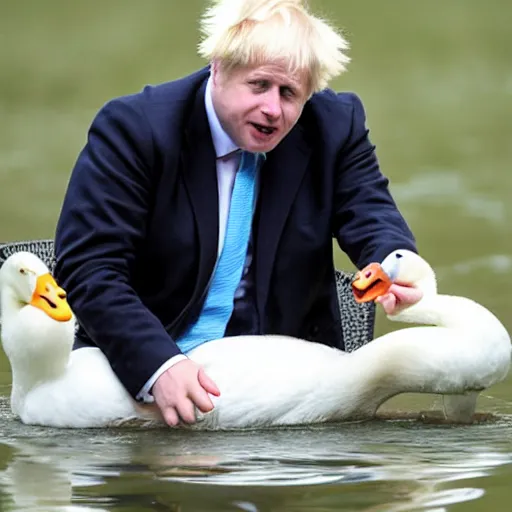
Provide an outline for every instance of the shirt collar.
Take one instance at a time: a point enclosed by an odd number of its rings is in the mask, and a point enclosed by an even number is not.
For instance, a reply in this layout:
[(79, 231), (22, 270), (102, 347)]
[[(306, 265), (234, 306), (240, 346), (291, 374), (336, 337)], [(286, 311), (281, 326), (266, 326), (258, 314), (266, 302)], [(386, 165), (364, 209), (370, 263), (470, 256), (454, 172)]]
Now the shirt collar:
[(214, 108), (212, 99), (211, 88), (211, 82), (212, 78), (210, 74), (207, 82), (205, 94), (205, 104), (206, 112), (211, 133), (214, 147), (217, 159), (223, 157), (240, 149), (232, 140), (222, 127)]

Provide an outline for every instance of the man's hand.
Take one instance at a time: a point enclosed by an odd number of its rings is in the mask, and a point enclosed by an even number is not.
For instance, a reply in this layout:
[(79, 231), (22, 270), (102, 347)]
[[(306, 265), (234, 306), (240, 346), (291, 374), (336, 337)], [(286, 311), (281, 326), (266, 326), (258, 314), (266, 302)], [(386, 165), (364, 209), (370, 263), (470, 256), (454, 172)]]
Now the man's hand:
[(191, 360), (187, 359), (179, 362), (164, 372), (156, 381), (152, 389), (152, 393), (166, 423), (171, 426), (176, 426), (181, 421), (191, 424), (196, 421), (194, 406), (204, 413), (213, 410), (213, 404), (208, 393), (220, 397), (220, 392), (216, 384), (208, 377), (203, 368)]
[(398, 313), (403, 309), (416, 303), (422, 298), (423, 294), (419, 289), (407, 286), (396, 284), (392, 284), (387, 293), (384, 295), (376, 299), (377, 303), (381, 304), (384, 310), (387, 315), (394, 315)]

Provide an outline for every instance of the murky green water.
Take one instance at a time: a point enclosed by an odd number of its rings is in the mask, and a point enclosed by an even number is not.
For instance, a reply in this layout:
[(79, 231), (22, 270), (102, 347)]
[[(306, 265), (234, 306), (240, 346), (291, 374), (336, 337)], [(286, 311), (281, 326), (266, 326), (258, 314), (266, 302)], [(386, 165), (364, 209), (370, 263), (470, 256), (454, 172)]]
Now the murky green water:
[[(485, 392), (478, 409), (498, 414), (499, 421), (462, 428), (403, 421), (356, 424), (264, 432), (203, 434), (155, 431), (61, 431), (24, 427), (10, 417), (7, 403), (10, 375), (4, 356), (0, 358), (0, 483), (0, 510), (42, 510), (174, 511), (229, 510), (256, 511), (412, 510), (451, 511), (508, 510), (512, 495), (509, 486), (512, 475), (512, 379)], [(422, 3), (405, 0), (356, 2), (311, 0), (311, 4), (344, 26), (353, 46), (350, 72), (333, 84), (337, 89), (356, 90), (366, 103), (369, 123), (383, 169), (391, 177), (393, 193), (416, 234), (422, 254), (436, 267), (441, 291), (473, 297), (487, 306), (512, 330), (512, 208), (508, 200), (512, 192), (512, 144), (512, 68), (510, 60), (512, 5), (508, 0), (434, 0)], [(108, 98), (138, 90), (146, 83), (156, 83), (185, 74), (203, 64), (193, 53), (197, 35), (195, 19), (205, 5), (199, 0), (111, 0), (107, 1), (21, 0), (1, 3), (0, 12), (0, 240), (51, 237), (68, 176), (93, 114)], [(441, 402), (414, 395), (393, 400), (387, 410), (439, 409)], [(378, 334), (390, 328), (379, 315)], [(348, 267), (344, 256), (338, 255), (340, 266)]]
[[(454, 510), (503, 510), (510, 496), (509, 481), (512, 476), (512, 422), (505, 418), (496, 423), (468, 427), (430, 426), (406, 421), (361, 423), (259, 432), (204, 433), (172, 433), (165, 429), (150, 431), (85, 431), (70, 432), (48, 429), (21, 427), (4, 413), (0, 455), (2, 459), (0, 506), (2, 510), (81, 510), (86, 507), (109, 511), (283, 511), (371, 511)], [(63, 508), (72, 502), (75, 508)]]

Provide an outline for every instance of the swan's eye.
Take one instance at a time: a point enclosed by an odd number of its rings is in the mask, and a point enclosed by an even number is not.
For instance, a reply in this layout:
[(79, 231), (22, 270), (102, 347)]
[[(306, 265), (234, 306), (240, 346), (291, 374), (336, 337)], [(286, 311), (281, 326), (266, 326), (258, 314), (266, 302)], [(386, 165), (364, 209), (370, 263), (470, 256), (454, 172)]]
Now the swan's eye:
[(20, 268), (19, 271), (20, 274), (25, 275), (27, 274), (27, 272), (24, 268)]
[(403, 257), (404, 256), (400, 253), (397, 253), (396, 256), (397, 259), (399, 259)]

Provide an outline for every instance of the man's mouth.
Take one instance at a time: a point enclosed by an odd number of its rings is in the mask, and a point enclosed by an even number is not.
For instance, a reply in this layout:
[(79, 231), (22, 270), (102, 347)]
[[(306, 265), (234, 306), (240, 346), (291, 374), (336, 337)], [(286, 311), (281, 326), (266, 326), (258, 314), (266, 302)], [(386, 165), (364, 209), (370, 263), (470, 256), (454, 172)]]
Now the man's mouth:
[(250, 124), (254, 127), (261, 133), (265, 135), (270, 135), (274, 133), (277, 129), (276, 127), (272, 127), (251, 122)]

